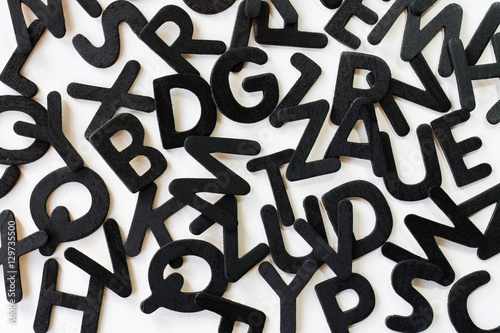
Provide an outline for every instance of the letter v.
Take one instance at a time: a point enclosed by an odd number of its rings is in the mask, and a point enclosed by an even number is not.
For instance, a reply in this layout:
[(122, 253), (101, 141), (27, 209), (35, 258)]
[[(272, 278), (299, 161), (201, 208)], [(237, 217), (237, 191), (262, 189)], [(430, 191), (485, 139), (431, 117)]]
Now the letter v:
[(344, 280), (349, 278), (352, 273), (352, 262), (353, 218), (353, 209), (352, 204), (349, 200), (345, 199), (339, 202), (338, 207), (338, 252), (335, 252), (324, 238), (308, 223), (304, 219), (299, 219), (293, 224), (294, 228), (313, 249), (313, 255), (317, 261), (324, 262), (336, 273), (339, 278)]
[(113, 268), (113, 274), (102, 266), (84, 254), (74, 248), (68, 248), (64, 254), (66, 259), (74, 264), (91, 276), (97, 279), (104, 285), (120, 296), (125, 298), (130, 296), (132, 290), (130, 276), (126, 260), (125, 249), (121, 237), (117, 221), (110, 219), (104, 223), (104, 230)]

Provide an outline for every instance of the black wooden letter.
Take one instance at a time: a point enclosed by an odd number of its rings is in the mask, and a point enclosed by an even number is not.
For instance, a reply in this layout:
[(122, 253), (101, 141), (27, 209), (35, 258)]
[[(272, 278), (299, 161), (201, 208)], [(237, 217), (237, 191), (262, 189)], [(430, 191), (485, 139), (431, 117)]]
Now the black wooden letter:
[[(162, 140), (163, 148), (167, 149), (183, 147), (185, 139), (192, 135), (201, 136), (209, 136), (215, 127), (217, 118), (217, 111), (212, 99), (210, 87), (208, 83), (198, 75), (190, 74), (178, 74), (160, 78), (153, 81), (158, 122), (159, 127)], [(197, 123), (192, 129), (182, 132), (176, 132), (173, 110), (171, 90), (175, 88), (187, 89), (196, 95), (200, 104), (201, 111), (201, 115)]]
[(35, 333), (43, 333), (47, 332), (49, 328), (52, 310), (53, 306), (61, 306), (67, 308), (83, 311), (83, 318), (81, 328), (81, 333), (95, 333), (98, 331), (100, 314), (104, 290), (104, 285), (96, 279), (92, 277), (90, 279), (88, 291), (86, 296), (80, 296), (61, 292), (56, 290), (58, 276), (59, 266), (58, 262), (54, 259), (48, 259), (45, 263), (43, 273), (39, 299), (33, 327)]
[[(137, 118), (130, 114), (120, 114), (104, 124), (100, 129), (90, 136), (90, 141), (94, 147), (132, 193), (135, 193), (151, 183), (163, 173), (167, 167), (167, 162), (164, 156), (157, 149), (143, 145), (145, 133), (143, 126)], [(132, 137), (132, 143), (120, 152), (111, 142), (111, 137), (121, 130), (126, 130)], [(145, 157), (150, 161), (150, 167), (142, 176), (137, 173), (130, 163), (133, 159), (140, 156)]]

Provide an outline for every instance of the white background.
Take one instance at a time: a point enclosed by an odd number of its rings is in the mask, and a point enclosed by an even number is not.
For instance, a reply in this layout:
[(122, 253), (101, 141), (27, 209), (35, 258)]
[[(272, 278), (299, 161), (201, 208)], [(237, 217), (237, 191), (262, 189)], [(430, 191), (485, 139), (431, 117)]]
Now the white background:
[[(109, 69), (97, 69), (85, 62), (72, 46), (72, 38), (80, 32), (98, 47), (104, 42), (100, 18), (92, 18), (74, 1), (63, 1), (67, 32), (64, 38), (58, 40), (46, 31), (23, 70), (23, 74), (37, 84), (40, 90), (34, 99), (46, 107), (46, 97), (52, 90), (62, 94), (64, 132), (90, 168), (99, 173), (107, 184), (111, 197), (111, 205), (108, 217), (118, 221), (124, 241), (128, 234), (138, 194), (131, 194), (83, 136), (84, 132), (99, 106), (97, 102), (73, 99), (65, 92), (69, 83), (76, 82), (105, 87), (112, 86), (127, 61), (135, 59), (141, 63), (142, 69), (130, 93), (153, 97), (152, 80), (175, 72), (134, 35), (126, 24), (120, 25), (121, 47), (119, 60)], [(109, 290), (105, 290), (99, 326), (99, 332), (180, 332), (197, 331), (216, 332), (220, 316), (207, 311), (191, 314), (184, 314), (161, 308), (149, 316), (141, 312), (138, 304), (150, 295), (147, 277), (149, 262), (159, 246), (148, 230), (141, 254), (128, 260), (133, 290), (131, 297), (123, 299)], [(419, 255), (425, 255), (402, 222), (410, 212), (451, 226), (449, 221), (429, 199), (413, 203), (400, 202), (387, 193), (382, 180), (373, 175), (369, 161), (343, 157), (341, 170), (337, 173), (298, 182), (285, 182), (296, 217), (305, 217), (301, 203), (307, 195), (321, 196), (331, 189), (352, 180), (362, 179), (372, 182), (384, 193), (393, 213), (394, 225), (390, 240)], [(259, 45), (251, 38), (250, 44), (266, 51), (270, 59), (263, 67), (251, 63), (231, 79), (234, 94), (241, 103), (248, 106), (258, 104), (261, 93), (245, 93), (240, 82), (247, 76), (271, 72), (278, 77), (282, 99), (300, 75), (288, 60), (296, 52), (302, 52), (322, 67), (323, 74), (301, 103), (324, 99), (332, 103), (340, 54), (349, 50), (329, 36), (328, 47), (319, 50)], [(457, 141), (477, 135), (483, 140), (483, 147), (465, 157), (466, 165), (473, 166), (484, 162), (492, 164), (493, 172), (489, 177), (462, 188), (456, 186), (442, 151), (438, 148), (444, 188), (457, 204), (499, 183), (498, 128), (486, 122), (486, 112), (499, 98), (499, 81), (495, 79), (474, 82), (477, 106), (469, 121), (456, 127), (453, 132)], [(477, 270), (487, 270), (492, 276), (491, 282), (473, 293), (469, 300), (470, 315), (480, 328), (489, 329), (499, 325), (500, 263), (498, 255), (484, 262), (477, 258), (476, 250), (438, 239), (441, 248), (455, 270), (457, 279)], [(392, 290), (389, 277), (394, 264), (377, 250), (353, 262), (353, 271), (367, 277), (375, 290), (376, 308), (367, 319), (351, 327), (351, 332), (387, 332), (384, 319), (392, 314), (409, 315), (413, 309)], [(259, 212), (262, 205), (275, 203), (264, 171), (253, 173), (245, 170), (249, 157), (217, 154), (218, 158), (250, 183), (252, 190), (249, 195), (238, 197), (240, 248), (240, 256), (261, 242), (267, 242)], [(421, 181), (424, 172), (415, 132), (418, 125), (429, 122), (442, 115), (398, 98), (399, 104), (411, 127), (410, 135), (398, 137), (377, 105), (379, 127), (390, 134), (400, 176), (407, 184)], [(50, 172), (65, 165), (52, 147), (40, 160), (21, 167), (22, 176), (15, 188), (0, 201), (0, 209), (10, 209), (16, 214), (20, 239), (38, 230), (29, 213), (29, 199), (34, 186)], [(213, 136), (254, 139), (262, 145), (260, 157), (296, 146), (308, 121), (293, 122), (275, 130), (267, 120), (248, 125), (233, 122), (220, 114)], [(160, 205), (170, 198), (168, 184), (178, 177), (213, 177), (182, 149), (162, 150), (155, 112), (148, 114), (120, 108), (119, 112), (131, 113), (140, 119), (147, 132), (145, 144), (160, 149), (169, 163), (167, 171), (157, 180), (158, 190), (155, 205)], [(21, 257), (23, 299), (17, 306), (17, 323), (10, 326), (7, 315), (8, 305), (0, 289), (0, 329), (10, 332), (27, 332), (32, 330), (39, 295), (43, 264), (48, 259), (36, 251)], [(58, 260), (60, 268), (57, 290), (82, 295), (86, 294), (89, 276), (63, 258), (65, 248), (75, 247), (109, 269), (111, 265), (102, 227), (85, 239), (60, 245), (52, 257)], [(355, 17), (347, 27), (362, 39), (362, 45), (357, 51), (381, 56), (389, 65), (394, 78), (422, 87), (410, 66), (399, 58), (405, 20), (403, 14), (380, 45), (372, 46), (365, 40), (372, 28)], [(224, 297), (263, 310), (267, 316), (265, 332), (279, 332), (279, 298), (254, 268), (239, 281), (229, 285)], [(194, 21), (194, 38), (222, 40), (229, 46), (239, 0), (225, 12), (209, 17), (190, 10), (181, 0), (160, 1), (138, 0), (133, 2), (149, 21), (164, 5), (175, 4), (186, 10)], [(317, 272), (297, 299), (297, 332), (329, 332), (328, 327), (313, 286), (336, 275), (325, 265)], [(434, 311), (434, 320), (427, 332), (454, 332), (447, 313), (447, 298), (450, 288), (418, 280), (413, 284), (430, 302)], [(49, 214), (58, 205), (66, 205), (74, 219), (85, 214), (90, 206), (90, 196), (82, 185), (71, 183), (56, 190), (47, 205)], [(199, 214), (188, 206), (167, 220), (166, 226), (174, 239), (191, 238), (207, 240), (222, 250), (222, 228), (215, 225), (199, 238), (189, 234), (188, 225)], [(317, 0), (305, 1), (291, 0), (299, 15), (299, 29), (320, 32), (336, 11), (327, 9)], [(177, 130), (191, 129), (199, 117), (199, 104), (190, 92), (177, 91), (173, 96)], [(29, 145), (30, 139), (17, 136), (11, 128), (17, 120), (31, 121), (29, 117), (14, 111), (0, 114), (0, 146), (17, 150)], [(208, 266), (202, 259), (189, 258), (180, 271), (185, 277), (184, 291), (200, 291), (207, 284), (210, 276)], [(491, 2), (460, 0), (464, 15), (461, 39), (467, 44)], [(16, 45), (6, 1), (0, 3), (0, 67), (7, 63)], [(79, 332), (83, 312), (55, 306), (51, 321), (50, 332)], [(365, 236), (373, 230), (374, 216), (369, 204), (354, 200), (355, 214), (354, 231), (357, 238)], [(321, 159), (337, 127), (326, 120), (309, 160)], [(301, 256), (310, 252), (310, 247), (291, 229), (283, 229), (289, 253)], [(208, 55), (188, 55), (188, 60), (199, 70), (202, 77), (209, 82), (211, 69), (218, 56)], [(424, 50), (424, 54), (435, 74), (442, 41), (442, 32)], [(454, 74), (449, 78), (437, 77), (452, 102), (452, 110), (460, 109), (455, 79)], [(485, 230), (494, 208), (490, 207), (471, 217), (481, 231)], [(164, 24), (157, 33), (168, 42), (175, 40), (178, 30), (174, 24)], [(441, 0), (424, 14), (421, 24), (426, 24), (451, 1)], [(377, 0), (365, 0), (364, 4), (382, 16), (391, 4)], [(343, 308), (347, 309), (357, 304), (357, 296), (349, 291), (338, 296)], [(488, 63), (495, 59), (490, 44), (479, 62)], [(280, 27), (283, 21), (273, 9), (271, 27)], [(0, 95), (18, 95), (15, 91), (0, 83)], [(334, 233), (328, 222), (327, 229), (330, 242), (336, 248)], [(361, 130), (352, 134), (352, 140), (363, 140), (366, 136)], [(358, 86), (366, 87), (364, 76), (362, 72), (355, 80)], [(247, 325), (238, 325), (234, 332), (247, 332)], [(29, 23), (36, 17), (28, 10), (24, 10)], [(127, 134), (116, 140), (123, 145), (127, 143)], [(287, 283), (294, 276), (280, 272)], [(99, 0), (104, 9), (111, 1)], [(211, 201), (217, 196), (207, 195)]]

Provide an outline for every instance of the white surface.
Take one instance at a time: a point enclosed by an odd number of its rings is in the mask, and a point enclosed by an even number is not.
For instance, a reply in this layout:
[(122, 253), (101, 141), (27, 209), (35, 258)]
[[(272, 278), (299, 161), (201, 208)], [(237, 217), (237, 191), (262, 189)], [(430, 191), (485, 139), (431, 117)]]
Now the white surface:
[[(34, 99), (45, 106), (48, 93), (57, 89), (62, 95), (64, 132), (90, 167), (101, 175), (108, 186), (112, 201), (108, 217), (118, 221), (124, 240), (129, 230), (138, 194), (130, 193), (82, 135), (100, 104), (96, 102), (73, 99), (65, 91), (69, 83), (76, 82), (105, 87), (111, 86), (128, 60), (136, 59), (142, 64), (142, 70), (130, 92), (153, 97), (152, 80), (175, 72), (133, 34), (125, 23), (120, 26), (122, 46), (119, 60), (109, 69), (97, 69), (86, 63), (72, 47), (72, 38), (80, 32), (97, 46), (104, 42), (100, 18), (93, 19), (74, 1), (63, 1), (67, 27), (66, 36), (59, 40), (46, 32), (22, 72), (41, 89)], [(124, 300), (109, 290), (105, 291), (100, 320), (100, 332), (164, 332), (217, 331), (220, 316), (206, 311), (186, 315), (163, 308), (147, 316), (139, 310), (139, 303), (150, 295), (147, 274), (150, 259), (159, 247), (149, 231), (141, 255), (128, 259), (133, 287), (133, 294)], [(447, 219), (429, 199), (419, 202), (407, 203), (396, 200), (386, 191), (382, 180), (373, 175), (369, 161), (343, 158), (342, 169), (337, 173), (298, 182), (285, 182), (296, 217), (303, 217), (302, 200), (309, 195), (320, 196), (337, 186), (356, 179), (368, 180), (381, 188), (393, 212), (394, 227), (389, 240), (419, 255), (425, 255), (402, 222), (406, 214), (413, 213), (447, 224)], [(241, 88), (241, 80), (248, 76), (272, 71), (278, 78), (282, 98), (300, 75), (288, 61), (295, 52), (302, 52), (323, 68), (323, 74), (301, 103), (324, 99), (332, 103), (339, 58), (342, 51), (352, 51), (328, 36), (329, 42), (325, 49), (317, 50), (259, 45), (251, 38), (250, 45), (261, 47), (269, 56), (268, 64), (261, 66), (251, 64), (232, 79), (235, 94), (243, 105), (254, 105), (260, 101), (261, 93), (247, 94)], [(474, 82), (477, 106), (468, 122), (456, 127), (453, 132), (457, 140), (478, 135), (483, 141), (483, 147), (464, 158), (469, 167), (486, 161), (493, 166), (493, 174), (462, 189), (456, 186), (442, 151), (438, 149), (444, 189), (458, 204), (499, 182), (498, 128), (487, 123), (486, 112), (499, 98), (499, 81), (494, 79)], [(470, 312), (477, 325), (485, 329), (498, 326), (500, 256), (484, 261), (477, 259), (475, 250), (439, 239), (442, 250), (455, 270), (457, 279), (476, 270), (485, 269), (492, 275), (492, 281), (472, 294), (469, 303)], [(353, 271), (367, 277), (375, 290), (376, 308), (367, 319), (351, 327), (351, 332), (386, 332), (385, 317), (393, 314), (410, 315), (411, 307), (394, 292), (390, 283), (390, 274), (394, 264), (377, 250), (354, 262)], [(250, 173), (246, 169), (248, 157), (217, 154), (221, 160), (252, 185), (252, 193), (238, 198), (240, 226), (240, 254), (244, 254), (260, 242), (267, 242), (259, 213), (261, 206), (274, 202), (265, 172)], [(419, 124), (428, 123), (441, 115), (403, 100), (397, 100), (411, 127), (411, 133), (403, 138), (397, 137), (383, 113), (377, 112), (380, 129), (390, 134), (400, 174), (406, 183), (418, 182), (424, 175), (415, 131)], [(22, 177), (10, 194), (0, 200), (0, 209), (11, 209), (17, 217), (20, 239), (38, 230), (29, 213), (29, 199), (34, 186), (51, 171), (65, 165), (52, 147), (44, 157), (33, 163), (21, 166)], [(213, 136), (255, 139), (263, 146), (260, 156), (295, 147), (307, 123), (303, 121), (287, 124), (280, 129), (273, 128), (266, 120), (250, 125), (234, 123), (220, 114)], [(6, 332), (27, 332), (32, 330), (44, 263), (47, 259), (36, 251), (21, 257), (24, 298), (17, 306), (17, 323), (13, 326), (8, 324), (6, 297), (0, 287), (0, 328)], [(169, 163), (168, 170), (156, 181), (158, 185), (157, 206), (169, 199), (168, 185), (171, 180), (181, 177), (212, 177), (209, 173), (181, 149), (165, 151), (161, 147), (156, 115), (121, 109), (138, 117), (146, 130), (146, 144), (161, 149)], [(75, 247), (111, 270), (103, 232), (101, 228), (85, 239), (60, 245), (53, 256), (61, 265), (57, 290), (82, 295), (86, 294), (89, 276), (63, 258), (67, 247)], [(279, 298), (254, 268), (238, 282), (230, 285), (224, 297), (263, 310), (267, 316), (265, 332), (279, 332)], [(372, 28), (355, 17), (347, 27), (363, 40), (358, 52), (377, 54), (388, 63), (395, 78), (421, 87), (408, 64), (398, 59), (405, 19), (401, 16), (381, 44), (373, 47), (365, 39)], [(229, 45), (239, 0), (227, 11), (211, 17), (192, 12), (181, 0), (161, 1), (143, 0), (133, 2), (149, 21), (163, 5), (174, 4), (186, 10), (194, 21), (196, 38), (221, 40)], [(335, 276), (326, 265), (317, 272), (297, 300), (297, 332), (329, 332), (328, 326), (314, 291), (315, 284)], [(417, 280), (414, 285), (428, 299), (434, 310), (434, 321), (427, 332), (454, 332), (447, 313), (447, 297), (450, 288)], [(170, 218), (166, 224), (173, 239), (192, 238), (207, 240), (222, 249), (222, 229), (215, 225), (199, 238), (189, 234), (188, 225), (199, 213), (190, 208), (185, 208)], [(324, 8), (318, 0), (305, 1), (291, 0), (299, 14), (299, 29), (320, 32), (336, 11)], [(59, 205), (67, 206), (74, 218), (83, 215), (90, 206), (90, 197), (82, 186), (69, 184), (56, 190), (48, 207), (49, 211)], [(466, 46), (491, 1), (460, 1), (464, 11), (462, 38)], [(28, 146), (30, 140), (16, 135), (11, 128), (14, 122), (28, 119), (10, 111), (0, 116), (0, 146), (16, 148)], [(196, 123), (200, 110), (190, 93), (179, 93), (175, 105), (178, 128), (187, 129)], [(200, 259), (190, 258), (182, 269), (187, 283), (185, 291), (200, 291), (208, 282), (208, 266)], [(49, 332), (78, 332), (83, 312), (54, 307)], [(5, 64), (16, 46), (6, 2), (0, 3), (0, 30), (1, 34), (0, 67)], [(358, 238), (368, 234), (373, 228), (373, 214), (368, 205), (355, 201), (355, 233)], [(338, 127), (327, 121), (309, 160), (320, 159)], [(208, 55), (190, 55), (188, 59), (208, 82), (216, 56)], [(289, 251), (296, 256), (307, 253), (311, 250), (291, 228), (284, 231)], [(453, 104), (452, 111), (460, 108), (454, 74), (449, 78), (437, 77)], [(431, 67), (436, 72), (442, 37), (442, 32), (423, 51)], [(481, 230), (485, 230), (492, 212), (491, 206), (471, 218)], [(364, 4), (382, 16), (391, 4), (377, 0), (365, 0)], [(441, 0), (423, 16), (422, 25), (426, 23), (451, 1)], [(167, 24), (158, 33), (167, 40), (174, 41), (178, 28)], [(351, 292), (340, 297), (345, 308), (355, 306), (357, 297)], [(488, 63), (495, 59), (489, 45), (480, 62)], [(1, 83), (0, 95), (18, 94)], [(275, 14), (270, 25), (278, 28), (283, 21)], [(327, 227), (331, 243), (336, 244), (333, 229)], [(246, 332), (247, 326), (239, 325), (234, 332)], [(280, 272), (287, 283), (293, 275)], [(105, 9), (110, 0), (98, 0)], [(30, 22), (35, 16), (28, 10), (26, 16)], [(364, 77), (356, 81), (363, 85)]]

